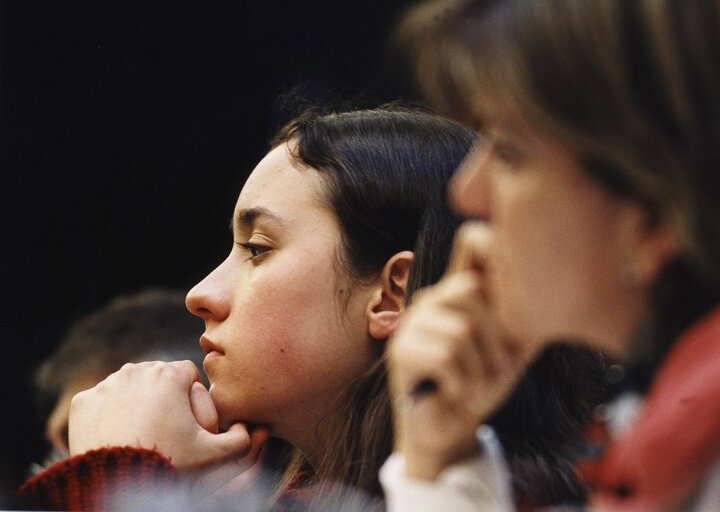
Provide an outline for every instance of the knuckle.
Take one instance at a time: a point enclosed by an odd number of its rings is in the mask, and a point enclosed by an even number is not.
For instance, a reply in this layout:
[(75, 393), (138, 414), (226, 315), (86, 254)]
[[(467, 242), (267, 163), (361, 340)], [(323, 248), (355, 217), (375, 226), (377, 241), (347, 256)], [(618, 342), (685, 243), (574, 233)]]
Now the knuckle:
[(176, 368), (170, 363), (164, 362), (156, 362), (152, 367), (154, 372), (162, 376), (173, 376), (178, 373)]
[(472, 224), (468, 221), (461, 224), (457, 229), (455, 235), (455, 244), (461, 244), (465, 242), (470, 235), (471, 237), (472, 229)]
[(182, 360), (176, 362), (178, 367), (182, 370), (188, 372), (190, 372), (194, 373), (197, 369), (195, 365), (192, 361), (188, 360)]
[(92, 392), (92, 388), (88, 390), (80, 391), (74, 395), (71, 399), (70, 406), (71, 410), (80, 406), (87, 401), (89, 396)]
[(120, 368), (119, 372), (122, 372), (127, 373), (133, 371), (137, 365), (134, 363), (127, 362), (129, 363), (122, 364), (124, 365)]

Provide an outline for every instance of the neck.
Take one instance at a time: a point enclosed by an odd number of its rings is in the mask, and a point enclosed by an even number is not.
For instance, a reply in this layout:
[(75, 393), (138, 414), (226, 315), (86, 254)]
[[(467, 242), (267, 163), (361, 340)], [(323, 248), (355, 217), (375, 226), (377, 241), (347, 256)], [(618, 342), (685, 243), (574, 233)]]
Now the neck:
[(312, 415), (312, 421), (305, 417), (304, 421), (298, 422), (300, 428), (273, 429), (273, 435), (281, 438), (292, 444), (295, 448), (301, 452), (313, 469), (318, 469), (325, 455), (328, 448), (328, 444), (332, 434), (339, 425), (341, 420), (341, 411), (336, 408), (329, 412), (326, 411), (321, 414), (316, 414)]

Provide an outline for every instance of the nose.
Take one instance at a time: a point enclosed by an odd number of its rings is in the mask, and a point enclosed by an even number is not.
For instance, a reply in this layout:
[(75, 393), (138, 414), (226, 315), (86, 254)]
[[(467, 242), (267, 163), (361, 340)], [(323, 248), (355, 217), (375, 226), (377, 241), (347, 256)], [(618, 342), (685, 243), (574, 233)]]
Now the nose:
[(201, 281), (192, 288), (188, 293), (186, 297), (186, 307), (192, 313), (206, 320), (223, 320), (229, 315), (230, 309), (230, 296), (228, 288), (229, 278), (226, 271), (227, 259)]
[(466, 217), (490, 220), (490, 197), (491, 193), (490, 180), (490, 172), (491, 156), (487, 143), (477, 143), (466, 156), (450, 182), (449, 189), (450, 202), (458, 213)]

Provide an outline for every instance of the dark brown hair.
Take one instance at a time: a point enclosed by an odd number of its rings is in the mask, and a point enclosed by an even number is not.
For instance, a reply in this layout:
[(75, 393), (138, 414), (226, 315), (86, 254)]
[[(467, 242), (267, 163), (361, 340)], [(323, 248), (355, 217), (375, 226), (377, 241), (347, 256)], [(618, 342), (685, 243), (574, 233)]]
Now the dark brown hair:
[[(392, 255), (405, 250), (414, 250), (419, 237), (446, 255), (451, 242), (432, 220), (439, 215), (454, 218), (446, 204), (446, 187), (455, 169), (478, 138), (474, 131), (456, 122), (423, 111), (387, 106), (379, 109), (334, 113), (306, 112), (283, 127), (272, 142), (273, 146), (288, 142), (297, 161), (320, 172), (325, 178), (326, 187), (324, 199), (340, 222), (343, 248), (340, 258), (341, 267), (353, 278), (361, 281), (377, 275)], [(379, 468), (392, 450), (391, 408), (386, 384), (381, 345), (376, 363), (359, 379), (350, 386), (338, 407), (344, 420), (327, 444), (324, 458), (318, 467), (312, 468), (320, 480), (364, 491), (370, 502), (381, 493), (378, 477)], [(290, 469), (290, 477), (303, 468), (303, 458), (297, 455)], [(349, 495), (343, 494), (338, 499), (347, 500)], [(430, 282), (427, 278), (421, 278), (422, 284)]]
[[(330, 115), (306, 114), (287, 125), (273, 143), (296, 141), (297, 161), (326, 173), (329, 180), (327, 199), (343, 226), (347, 271), (357, 279), (376, 274), (394, 253), (412, 248), (415, 255), (409, 278), (407, 298), (420, 288), (437, 282), (445, 270), (455, 231), (462, 220), (451, 211), (446, 200), (446, 186), (453, 171), (472, 144), (480, 142), (476, 133), (458, 124), (423, 112), (392, 111), (364, 111)], [(531, 368), (506, 406), (490, 419), (504, 445), (519, 496), (530, 499), (536, 504), (551, 504), (583, 501), (583, 490), (575, 478), (569, 454), (580, 438), (581, 428), (599, 398), (603, 367), (602, 357), (591, 351), (568, 346), (550, 348)], [(392, 450), (391, 406), (382, 357), (359, 379), (350, 385), (339, 405), (345, 420), (328, 444), (324, 460), (314, 470), (323, 481), (339, 482), (341, 492), (322, 503), (321, 509), (336, 506), (345, 511), (350, 496), (354, 505), (381, 506), (371, 498), (381, 495), (377, 471)], [(303, 468), (304, 460), (297, 454), (286, 480)], [(352, 493), (347, 485), (367, 493)]]

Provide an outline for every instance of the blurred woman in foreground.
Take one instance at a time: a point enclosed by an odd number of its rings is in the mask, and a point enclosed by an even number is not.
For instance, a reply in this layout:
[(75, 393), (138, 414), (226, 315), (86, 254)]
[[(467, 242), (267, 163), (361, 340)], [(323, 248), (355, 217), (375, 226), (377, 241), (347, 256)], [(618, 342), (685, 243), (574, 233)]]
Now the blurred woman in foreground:
[(579, 340), (633, 364), (650, 364), (655, 371), (643, 402), (628, 425), (616, 429), (599, 457), (579, 465), (590, 489), (592, 506), (610, 510), (715, 510), (720, 500), (720, 204), (720, 5), (715, 1), (612, 0), (456, 1), (437, 11), (434, 28), (416, 52), (419, 87), (443, 110), (476, 127), (489, 141), (466, 158), (449, 191), (455, 207), (469, 218), (489, 221), (489, 226), (470, 221), (457, 237), (450, 268), (442, 282), (418, 295), (390, 345), (391, 385), (398, 402), (396, 454), (384, 469), (383, 479), (392, 509), (430, 510), (436, 502), (454, 510), (481, 510), (495, 489), (482, 487), (489, 455), (476, 436), (476, 428), (503, 402), (530, 360), (551, 340)]

